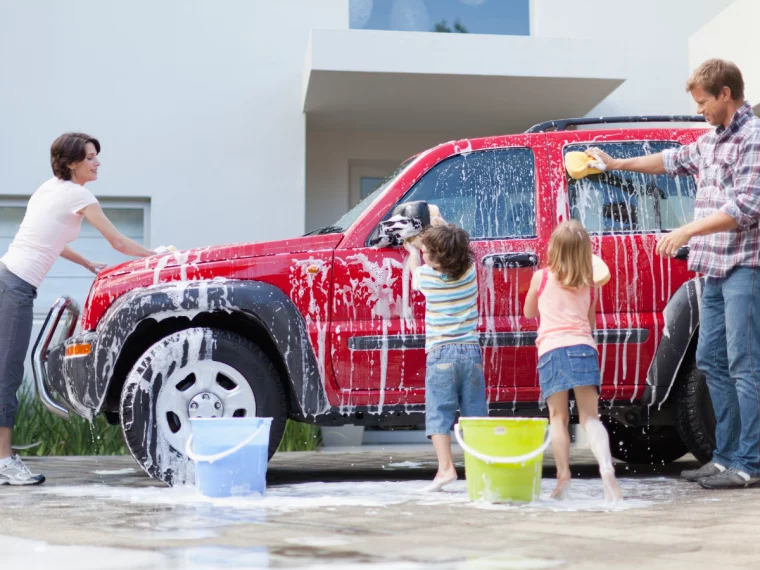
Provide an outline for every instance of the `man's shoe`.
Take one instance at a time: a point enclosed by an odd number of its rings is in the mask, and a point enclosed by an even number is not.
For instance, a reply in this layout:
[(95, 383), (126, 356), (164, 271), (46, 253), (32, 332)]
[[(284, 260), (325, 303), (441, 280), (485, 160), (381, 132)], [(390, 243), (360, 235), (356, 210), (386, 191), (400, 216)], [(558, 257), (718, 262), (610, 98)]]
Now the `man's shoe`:
[(38, 485), (45, 482), (45, 478), (43, 475), (33, 474), (25, 465), (18, 455), (14, 455), (9, 463), (0, 466), (0, 485), (11, 485), (15, 486), (32, 485)]
[(681, 472), (681, 476), (688, 481), (695, 482), (703, 478), (715, 476), (727, 470), (725, 467), (719, 464), (712, 462), (710, 462), (697, 469), (693, 470), (685, 470)]
[(701, 479), (697, 482), (704, 488), (709, 489), (734, 489), (750, 487), (760, 482), (760, 476), (751, 476), (741, 470), (730, 468), (714, 476)]

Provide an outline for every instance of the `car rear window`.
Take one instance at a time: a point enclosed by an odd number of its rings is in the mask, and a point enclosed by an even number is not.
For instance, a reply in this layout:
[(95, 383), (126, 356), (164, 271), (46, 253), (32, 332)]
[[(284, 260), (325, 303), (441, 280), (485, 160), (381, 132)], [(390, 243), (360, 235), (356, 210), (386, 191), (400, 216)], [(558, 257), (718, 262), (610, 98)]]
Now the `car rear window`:
[[(696, 193), (696, 186), (692, 177), (686, 176), (671, 178), (665, 175), (651, 175), (629, 172), (613, 171), (589, 176), (576, 181), (568, 176), (567, 181), (571, 217), (580, 221), (591, 233), (644, 233), (664, 231), (674, 229), (692, 220)], [(679, 147), (680, 143), (668, 141), (637, 141), (567, 145), (563, 152), (584, 150), (591, 146), (599, 148), (614, 158), (625, 158), (658, 153), (666, 149)]]

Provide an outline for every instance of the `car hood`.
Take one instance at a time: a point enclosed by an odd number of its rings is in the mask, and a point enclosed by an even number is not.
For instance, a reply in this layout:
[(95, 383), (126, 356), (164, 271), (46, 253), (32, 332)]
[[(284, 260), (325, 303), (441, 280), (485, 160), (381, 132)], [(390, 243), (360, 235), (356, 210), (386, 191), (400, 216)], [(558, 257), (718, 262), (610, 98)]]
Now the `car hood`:
[(343, 234), (327, 234), (323, 235), (306, 236), (266, 242), (212, 246), (161, 254), (134, 260), (115, 266), (107, 268), (98, 275), (98, 279), (104, 279), (132, 272), (167, 268), (189, 264), (195, 265), (209, 262), (224, 261), (289, 253), (298, 253), (328, 249), (334, 249), (343, 238)]

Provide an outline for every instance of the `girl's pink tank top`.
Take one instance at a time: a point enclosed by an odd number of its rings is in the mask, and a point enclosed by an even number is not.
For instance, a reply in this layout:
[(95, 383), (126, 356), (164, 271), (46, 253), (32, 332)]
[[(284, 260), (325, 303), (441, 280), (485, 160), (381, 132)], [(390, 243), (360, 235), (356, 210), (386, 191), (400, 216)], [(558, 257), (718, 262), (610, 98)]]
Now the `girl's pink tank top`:
[(571, 289), (563, 287), (552, 272), (548, 268), (543, 270), (542, 281), (538, 291), (538, 307), (540, 319), (536, 343), (539, 357), (552, 350), (582, 344), (596, 348), (596, 344), (591, 327), (588, 320), (588, 313), (594, 300), (595, 292), (594, 288), (586, 286), (576, 289)]

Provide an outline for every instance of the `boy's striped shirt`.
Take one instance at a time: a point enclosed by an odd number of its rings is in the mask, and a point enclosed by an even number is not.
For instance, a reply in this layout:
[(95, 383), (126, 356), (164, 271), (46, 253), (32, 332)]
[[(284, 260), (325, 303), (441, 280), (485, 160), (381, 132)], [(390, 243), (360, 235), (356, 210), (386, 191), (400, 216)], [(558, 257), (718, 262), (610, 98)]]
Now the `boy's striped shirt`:
[(426, 297), (426, 313), (425, 317), (426, 333), (426, 343), (425, 348), (426, 353), (442, 345), (452, 343), (478, 343), (477, 328), (478, 317), (477, 302), (477, 272), (473, 263), (462, 277), (456, 280), (449, 279), (439, 272), (426, 265), (422, 265), (415, 270), (413, 278), (413, 288), (421, 292)]

